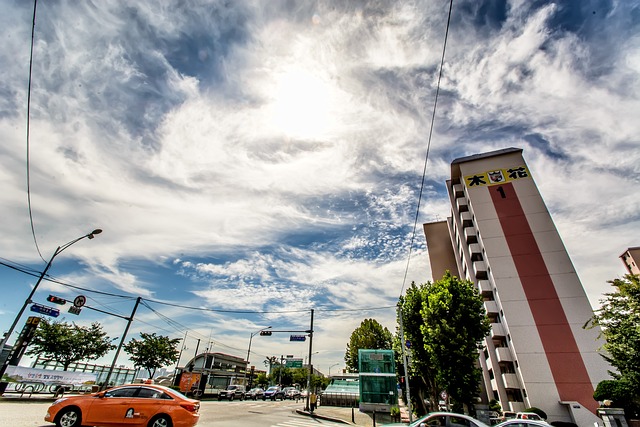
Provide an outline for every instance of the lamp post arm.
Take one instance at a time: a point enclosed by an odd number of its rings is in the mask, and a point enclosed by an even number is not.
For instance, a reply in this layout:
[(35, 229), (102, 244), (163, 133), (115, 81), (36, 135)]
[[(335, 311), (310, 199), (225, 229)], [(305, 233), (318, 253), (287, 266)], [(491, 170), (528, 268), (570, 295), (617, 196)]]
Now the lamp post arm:
[(4, 348), (26, 308), (32, 301), (32, 298), (46, 274), (51, 266), (54, 259), (61, 251), (61, 247), (58, 247), (48, 262), (45, 268), (40, 275), (36, 283), (29, 294), (10, 327), (8, 331), (4, 337), (0, 346), (0, 350), (4, 349)]

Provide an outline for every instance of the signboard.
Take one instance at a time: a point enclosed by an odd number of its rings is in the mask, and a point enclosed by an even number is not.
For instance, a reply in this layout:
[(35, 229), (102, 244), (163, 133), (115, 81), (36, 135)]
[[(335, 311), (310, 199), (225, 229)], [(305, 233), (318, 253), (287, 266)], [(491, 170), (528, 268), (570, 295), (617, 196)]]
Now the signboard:
[(69, 308), (68, 312), (75, 315), (79, 315), (81, 311), (81, 308), (78, 307), (74, 305), (74, 306), (69, 307)]
[(95, 384), (97, 375), (93, 373), (70, 371), (62, 371), (43, 369), (28, 368), (20, 366), (8, 366), (2, 381), (15, 382), (40, 382), (46, 385), (59, 384), (86, 385)]
[(183, 393), (190, 391), (195, 388), (199, 388), (199, 385), (201, 377), (201, 373), (197, 373), (183, 372), (180, 378), (180, 391)]
[(304, 342), (306, 340), (306, 336), (304, 335), (290, 335), (290, 341), (300, 341)]
[(520, 166), (514, 167), (507, 169), (502, 169), (482, 172), (470, 175), (464, 177), (465, 183), (468, 187), (492, 185), (500, 184), (526, 178), (532, 178), (526, 166), (522, 165)]
[(303, 359), (301, 358), (287, 358), (286, 361), (285, 366), (288, 368), (302, 368), (303, 364)]
[(58, 317), (60, 313), (61, 312), (57, 309), (39, 304), (35, 303), (31, 305), (30, 310), (37, 313), (47, 315), (53, 317)]

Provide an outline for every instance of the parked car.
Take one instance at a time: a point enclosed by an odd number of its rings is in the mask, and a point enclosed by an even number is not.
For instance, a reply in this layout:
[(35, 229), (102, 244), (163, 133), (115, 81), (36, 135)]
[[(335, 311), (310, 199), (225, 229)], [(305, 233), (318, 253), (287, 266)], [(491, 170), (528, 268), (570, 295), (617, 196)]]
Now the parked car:
[(532, 412), (518, 412), (515, 417), (517, 419), (536, 420), (540, 421), (544, 421), (542, 417), (536, 413)]
[(264, 393), (262, 398), (263, 400), (270, 399), (275, 401), (277, 399), (284, 400), (285, 396), (284, 397), (284, 392), (282, 388), (278, 386), (270, 386)]
[[(469, 416), (462, 414), (447, 412), (432, 412), (408, 425), (410, 427), (488, 427), (486, 424)], [(402, 426), (407, 427), (407, 424), (401, 423), (393, 423), (389, 424), (384, 424), (383, 427), (390, 427), (388, 426), (398, 427)]]
[(297, 388), (293, 387), (285, 387), (283, 390), (285, 399), (299, 399), (301, 395), (300, 391)]
[(503, 422), (493, 427), (499, 427), (497, 426), (504, 427), (548, 427), (551, 425), (546, 422), (547, 421), (528, 419), (510, 419)]
[(44, 420), (51, 423), (55, 423), (58, 427), (79, 427), (83, 425), (131, 425), (149, 427), (192, 427), (196, 425), (199, 419), (200, 402), (194, 399), (190, 399), (179, 392), (164, 386), (147, 384), (130, 384), (112, 388), (105, 391), (89, 394), (64, 397), (54, 401), (47, 411)]
[(502, 415), (500, 416), (490, 418), (490, 422), (492, 426), (503, 422), (516, 417), (516, 412), (508, 411), (503, 411)]
[(258, 399), (262, 399), (264, 394), (264, 390), (263, 389), (258, 387), (259, 388), (253, 388), (247, 392), (245, 396), (246, 396), (247, 399), (257, 400)]
[(246, 390), (244, 385), (229, 385), (226, 390), (220, 391), (218, 395), (218, 400), (227, 399), (231, 401), (235, 399), (243, 400), (245, 397)]

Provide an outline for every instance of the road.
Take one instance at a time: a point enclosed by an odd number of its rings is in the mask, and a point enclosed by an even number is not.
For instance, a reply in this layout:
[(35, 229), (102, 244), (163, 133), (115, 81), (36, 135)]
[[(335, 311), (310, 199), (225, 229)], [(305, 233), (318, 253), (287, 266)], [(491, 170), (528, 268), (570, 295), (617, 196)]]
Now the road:
[[(200, 409), (201, 417), (197, 427), (259, 427), (345, 427), (345, 424), (340, 424), (318, 419), (312, 419), (306, 416), (297, 414), (294, 410), (303, 408), (304, 402), (280, 401), (235, 401), (231, 402), (203, 401)], [(42, 420), (51, 402), (34, 401), (22, 402), (0, 402), (0, 427), (52, 427), (53, 425)]]

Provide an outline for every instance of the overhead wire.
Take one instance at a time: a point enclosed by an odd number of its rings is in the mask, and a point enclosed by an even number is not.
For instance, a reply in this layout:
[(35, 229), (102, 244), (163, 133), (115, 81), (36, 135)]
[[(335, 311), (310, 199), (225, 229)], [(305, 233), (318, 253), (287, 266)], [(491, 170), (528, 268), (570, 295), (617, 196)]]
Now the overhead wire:
[(412, 233), (409, 247), (409, 251), (400, 294), (401, 297), (405, 287), (415, 239), (421, 203), (425, 182), (434, 126), (442, 76), (449, 30), (450, 26), (452, 11), (453, 0), (450, 0), (448, 15), (446, 26), (438, 77), (434, 102), (432, 110), (431, 120), (427, 143), (427, 148), (424, 163), (421, 182)]
[(31, 95), (33, 64), (33, 55), (35, 35), (36, 16), (37, 6), (37, 0), (34, 1), (31, 37), (30, 56), (28, 81), (27, 104), (26, 131), (26, 170), (27, 188), (28, 210), (31, 230), (36, 249), (41, 259), (46, 262), (41, 252), (37, 241), (34, 224), (31, 200), (30, 167), (30, 117)]

